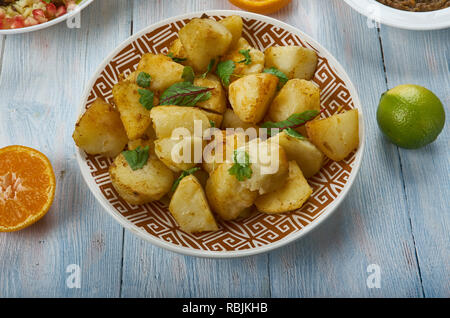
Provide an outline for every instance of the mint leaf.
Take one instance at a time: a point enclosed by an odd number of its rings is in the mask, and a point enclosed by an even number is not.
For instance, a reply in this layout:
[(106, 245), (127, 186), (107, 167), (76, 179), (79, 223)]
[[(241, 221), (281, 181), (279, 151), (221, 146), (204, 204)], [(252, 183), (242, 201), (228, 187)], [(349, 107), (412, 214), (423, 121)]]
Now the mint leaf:
[(149, 157), (149, 145), (142, 149), (140, 146), (133, 150), (123, 151), (122, 153), (128, 163), (130, 167), (133, 171), (143, 168), (147, 162)]
[(181, 174), (174, 182), (172, 186), (171, 191), (174, 192), (183, 178), (189, 175), (191, 175), (195, 173), (197, 171), (201, 169), (199, 167), (195, 167), (187, 170), (184, 170)]
[(160, 105), (167, 105), (190, 106), (195, 106), (199, 102), (207, 100), (211, 97), (211, 92), (209, 92), (215, 88), (202, 87), (196, 86), (189, 82), (180, 82), (174, 84), (164, 91), (160, 99)]
[(286, 134), (292, 137), (303, 140), (306, 138), (298, 132), (292, 128), (288, 128), (286, 129), (285, 130)]
[(246, 50), (239, 50), (239, 53), (243, 55), (244, 55), (244, 60), (237, 62), (238, 63), (245, 63), (245, 65), (248, 65), (252, 63), (252, 60), (250, 54), (250, 49)]
[(289, 128), (293, 129), (301, 126), (307, 122), (315, 118), (320, 112), (315, 110), (309, 110), (304, 112), (300, 113), (293, 114), (283, 121), (277, 122), (273, 122), (269, 121), (264, 123), (259, 127), (264, 128), (268, 128), (267, 132), (268, 136), (271, 136), (271, 128), (277, 128), (281, 131)]
[(230, 175), (234, 175), (237, 179), (239, 181), (244, 181), (251, 178), (253, 172), (250, 165), (250, 158), (248, 154), (245, 150), (241, 149), (239, 149), (234, 151), (234, 155), (233, 159), (234, 163), (233, 165), (228, 171)]
[(147, 89), (138, 89), (138, 92), (141, 96), (139, 100), (142, 106), (148, 110), (152, 109), (154, 105), (154, 93), (151, 91)]
[(148, 73), (144, 72), (140, 72), (138, 76), (136, 81), (139, 86), (145, 88), (149, 88), (150, 86), (151, 81), (151, 77)]
[(187, 82), (193, 83), (195, 78), (195, 74), (192, 67), (190, 66), (185, 66), (183, 70), (182, 77), (186, 83)]
[(175, 62), (179, 63), (183, 62), (187, 60), (187, 58), (183, 58), (175, 57), (173, 53), (171, 52), (170, 52), (166, 55), (169, 57)]
[(201, 75), (201, 78), (204, 78), (202, 79), (206, 78), (207, 74), (211, 71), (214, 66), (216, 61), (215, 59), (211, 59), (210, 63), (209, 64), (206, 72)]
[(279, 80), (278, 86), (278, 90), (282, 88), (286, 83), (289, 80), (287, 76), (281, 71), (274, 67), (271, 67), (271, 68), (263, 70), (263, 73), (268, 73), (277, 76)]
[(230, 83), (230, 78), (234, 71), (236, 66), (234, 62), (235, 61), (229, 60), (221, 62), (220, 62), (217, 67), (216, 73), (220, 78), (222, 82), (227, 87)]

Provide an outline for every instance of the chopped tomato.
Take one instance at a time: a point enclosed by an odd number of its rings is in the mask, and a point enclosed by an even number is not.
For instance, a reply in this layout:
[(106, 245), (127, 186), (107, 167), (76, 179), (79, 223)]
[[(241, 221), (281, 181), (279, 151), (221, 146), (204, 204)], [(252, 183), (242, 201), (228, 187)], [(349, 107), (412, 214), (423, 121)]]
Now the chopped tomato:
[(36, 9), (32, 11), (34, 17), (39, 23), (43, 23), (48, 21), (48, 20), (45, 16), (45, 14), (43, 10), (41, 9)]
[(47, 3), (49, 4), (46, 4), (46, 11), (47, 15), (45, 15), (49, 18), (54, 18), (56, 15), (57, 9), (55, 5), (56, 4), (51, 3)]
[(13, 18), (13, 23), (11, 24), (11, 28), (13, 29), (25, 27), (24, 18), (22, 16), (18, 15)]
[(59, 8), (58, 6), (56, 13), (56, 17), (59, 17), (67, 13), (67, 10), (65, 6), (60, 6)]

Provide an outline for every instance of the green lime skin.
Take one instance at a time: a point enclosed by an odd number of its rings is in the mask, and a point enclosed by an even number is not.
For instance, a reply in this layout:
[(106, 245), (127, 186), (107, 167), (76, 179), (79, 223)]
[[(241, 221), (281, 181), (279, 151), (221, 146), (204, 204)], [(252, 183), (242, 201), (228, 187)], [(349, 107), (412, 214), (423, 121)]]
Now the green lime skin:
[(410, 149), (417, 149), (429, 144), (436, 140), (436, 139), (443, 129), (445, 122), (445, 111), (442, 103), (434, 93), (424, 87), (416, 85), (409, 84), (407, 85), (401, 85), (387, 91), (381, 97), (377, 112), (377, 120), (379, 127), (388, 140), (400, 147)]

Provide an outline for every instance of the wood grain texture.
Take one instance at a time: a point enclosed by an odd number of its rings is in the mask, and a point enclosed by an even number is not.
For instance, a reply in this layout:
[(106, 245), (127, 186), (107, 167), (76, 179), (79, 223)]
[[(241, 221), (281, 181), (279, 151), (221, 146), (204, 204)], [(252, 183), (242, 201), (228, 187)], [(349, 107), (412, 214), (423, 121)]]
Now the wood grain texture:
[[(17, 233), (0, 233), (0, 297), (119, 297), (121, 269), (123, 228), (106, 215), (85, 184), (79, 171), (75, 156), (75, 147), (71, 137), (76, 119), (80, 97), (88, 79), (104, 57), (124, 39), (128, 37), (131, 23), (130, 14), (116, 15), (117, 11), (127, 13), (127, 6), (120, 0), (105, 1), (96, 1), (82, 13), (81, 29), (70, 29), (63, 23), (42, 31), (21, 35), (7, 37), (3, 57), (0, 92), (1, 99), (0, 116), (0, 147), (12, 144), (22, 144), (36, 148), (47, 154), (53, 165), (57, 179), (57, 189), (55, 202), (45, 218), (33, 226)], [(69, 264), (78, 264), (81, 268), (81, 289), (66, 288), (66, 269)]]
[[(449, 212), (450, 200), (450, 185), (449, 181), (450, 171), (450, 135), (447, 121), (444, 130), (435, 142), (419, 150), (400, 150), (400, 156), (408, 207), (421, 274), (425, 296), (430, 297), (450, 297), (450, 216)], [(381, 33), (386, 69), (387, 81), (389, 88), (408, 83), (422, 85), (433, 91), (442, 100), (448, 117), (450, 101), (450, 29), (430, 32), (410, 32), (382, 26)], [(398, 49), (401, 44), (402, 50)]]
[[(386, 27), (369, 28), (365, 18), (352, 10), (341, 0), (296, 0), (273, 16), (298, 28), (315, 38), (339, 60), (356, 86), (363, 105), (366, 129), (366, 151), (360, 173), (351, 191), (333, 216), (307, 237), (288, 246), (264, 255), (228, 260), (201, 259), (174, 254), (154, 246), (126, 231), (106, 213), (90, 192), (82, 179), (75, 158), (75, 147), (71, 137), (82, 92), (98, 66), (109, 53), (131, 34), (163, 19), (190, 12), (217, 9), (238, 9), (224, 0), (110, 0), (95, 2), (82, 13), (82, 29), (70, 30), (63, 24), (35, 33), (0, 38), (0, 147), (12, 144), (22, 144), (36, 148), (48, 155), (54, 166), (58, 184), (56, 200), (49, 214), (37, 224), (18, 233), (0, 234), (0, 297), (302, 297), (337, 296), (362, 297), (450, 297), (449, 184), (449, 135), (447, 126), (434, 144), (417, 151), (400, 150), (381, 136), (375, 118), (379, 97), (386, 89), (402, 83), (412, 82), (432, 89), (443, 100), (447, 111), (449, 103), (450, 30), (427, 32), (402, 31)], [(65, 281), (67, 264), (80, 264), (82, 271), (81, 289), (67, 289)], [(369, 289), (366, 284), (367, 268), (372, 263), (381, 267), (381, 289)]]

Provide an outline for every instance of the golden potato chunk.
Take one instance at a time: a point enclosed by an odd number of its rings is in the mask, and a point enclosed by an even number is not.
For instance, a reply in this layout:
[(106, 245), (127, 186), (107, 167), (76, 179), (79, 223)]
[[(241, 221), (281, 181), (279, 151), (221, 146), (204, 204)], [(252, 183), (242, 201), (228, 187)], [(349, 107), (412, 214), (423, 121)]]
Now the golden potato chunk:
[(241, 121), (248, 123), (255, 124), (261, 121), (264, 117), (268, 108), (274, 97), (277, 89), (278, 78), (272, 74), (260, 73), (245, 76), (233, 82), (229, 87), (229, 101), (235, 113)]
[(194, 18), (179, 31), (179, 37), (190, 63), (196, 72), (202, 73), (206, 71), (211, 60), (223, 55), (228, 51), (232, 40), (232, 35), (225, 26), (211, 19), (204, 19)]
[(197, 77), (194, 81), (194, 85), (202, 87), (215, 88), (211, 91), (211, 96), (208, 100), (202, 101), (197, 103), (196, 106), (201, 108), (207, 110), (222, 114), (226, 109), (227, 106), (226, 95), (221, 83), (218, 77), (209, 73), (205, 78)]
[(166, 194), (169, 192), (174, 181), (173, 172), (169, 169), (160, 161), (156, 157), (150, 156), (146, 164), (142, 169), (132, 170), (125, 158), (123, 154), (119, 154), (114, 161), (109, 170), (112, 184), (120, 196), (128, 203), (138, 205), (161, 199)]
[(251, 165), (252, 173), (251, 177), (241, 182), (242, 186), (252, 191), (258, 191), (259, 195), (271, 192), (278, 188), (284, 184), (288, 175), (288, 162), (285, 151), (279, 144), (268, 141), (262, 141), (258, 138), (251, 141), (245, 146), (245, 151), (248, 153)]
[(290, 79), (296, 78), (310, 80), (314, 77), (318, 62), (318, 56), (314, 50), (298, 46), (277, 46), (268, 48), (265, 52), (265, 64), (267, 68), (274, 67), (286, 74), (286, 76)]
[(205, 147), (202, 166), (204, 170), (210, 174), (222, 163), (228, 162), (228, 163), (232, 162), (234, 151), (238, 148), (244, 146), (249, 139), (244, 133), (236, 133), (227, 135), (226, 131), (222, 131), (221, 134), (216, 137)]
[(195, 176), (189, 175), (181, 180), (170, 201), (169, 210), (183, 231), (190, 233), (195, 233), (207, 231), (215, 231), (219, 229), (211, 211), (204, 191), (201, 185)]
[(313, 144), (306, 139), (300, 139), (289, 135), (284, 131), (283, 131), (269, 140), (273, 141), (277, 141), (282, 146), (286, 153), (288, 161), (295, 160), (298, 165), (302, 171), (305, 178), (309, 178), (316, 174), (321, 168), (324, 162), (325, 158), (324, 154)]
[(235, 113), (232, 109), (229, 108), (228, 107), (224, 113), (221, 129), (232, 128), (234, 129), (241, 128), (245, 130), (249, 128), (254, 128), (257, 132), (259, 128), (259, 126), (258, 125), (246, 123), (241, 120), (240, 119)]
[(243, 25), (243, 21), (241, 17), (236, 15), (232, 15), (234, 16), (229, 16), (219, 21), (219, 23), (220, 23), (226, 27), (231, 34), (232, 35), (232, 39), (230, 44), (230, 48), (233, 48), (237, 43), (241, 37), (242, 35)]
[[(231, 81), (237, 80), (240, 76), (260, 73), (264, 70), (265, 58), (264, 53), (252, 47), (244, 38), (240, 38), (235, 47), (235, 48), (228, 52), (221, 60), (224, 61), (231, 60), (235, 62), (235, 68), (233, 74), (239, 76), (231, 76)], [(250, 50), (249, 54), (251, 58), (251, 63), (247, 65), (247, 64), (240, 62), (244, 60), (244, 55), (238, 52), (242, 50)]]
[(311, 195), (312, 193), (312, 189), (307, 182), (300, 169), (295, 161), (289, 161), (289, 176), (285, 184), (271, 193), (265, 194), (257, 198), (255, 204), (258, 210), (265, 213), (274, 214), (288, 212), (301, 208)]
[(182, 75), (185, 66), (175, 62), (169, 57), (163, 54), (156, 54), (148, 53), (143, 55), (141, 60), (138, 65), (136, 73), (137, 76), (141, 72), (147, 72), (151, 77), (151, 81), (149, 89), (155, 92), (159, 95), (165, 91), (169, 87), (174, 84), (183, 80)]
[(204, 110), (203, 111), (204, 113), (208, 118), (212, 127), (219, 128), (220, 128), (223, 120), (223, 115), (208, 111)]
[[(203, 142), (202, 138), (196, 137), (186, 137), (178, 140), (170, 138), (159, 139), (154, 142), (155, 146), (155, 152), (158, 158), (168, 167), (175, 172), (180, 172), (194, 167), (200, 163), (202, 159), (201, 158), (203, 151)], [(197, 152), (199, 157), (196, 161), (195, 154)]]
[(352, 109), (352, 110), (339, 114), (334, 115), (324, 119), (311, 121), (306, 124), (306, 128), (310, 139), (326, 156), (333, 160), (338, 161), (345, 159), (350, 153), (358, 147), (359, 143), (359, 128), (358, 109)]
[(274, 99), (269, 108), (268, 114), (271, 119), (276, 122), (285, 120), (294, 113), (301, 113), (308, 110), (315, 110), (320, 111), (320, 90), (313, 82), (299, 79), (292, 79), (285, 84)]
[(121, 120), (119, 112), (112, 106), (101, 99), (97, 99), (85, 112), (76, 124), (73, 136), (76, 145), (82, 149), (87, 153), (93, 155), (101, 154), (110, 157), (115, 157), (123, 150), (128, 140), (126, 133)]
[(235, 176), (231, 175), (228, 170), (232, 167), (232, 163), (222, 163), (211, 174), (206, 186), (206, 194), (209, 203), (212, 210), (225, 220), (233, 220), (239, 217), (243, 211), (252, 206), (258, 195), (256, 191), (251, 191), (243, 187), (241, 182), (236, 179)]
[(170, 137), (172, 136), (172, 132), (177, 128), (186, 128), (192, 135), (194, 132), (195, 121), (200, 121), (197, 123), (201, 124), (201, 130), (202, 132), (211, 127), (208, 117), (201, 109), (193, 107), (173, 106), (160, 106), (156, 107), (153, 107), (150, 114), (156, 134), (159, 139)]
[(113, 93), (114, 102), (120, 114), (120, 117), (122, 121), (129, 139), (132, 140), (137, 139), (144, 135), (151, 123), (150, 113), (140, 102), (141, 95), (137, 92), (140, 88), (136, 83), (129, 81), (123, 81), (115, 84), (112, 91)]

